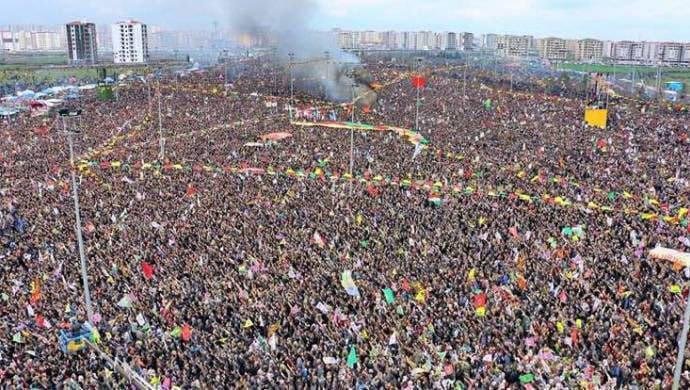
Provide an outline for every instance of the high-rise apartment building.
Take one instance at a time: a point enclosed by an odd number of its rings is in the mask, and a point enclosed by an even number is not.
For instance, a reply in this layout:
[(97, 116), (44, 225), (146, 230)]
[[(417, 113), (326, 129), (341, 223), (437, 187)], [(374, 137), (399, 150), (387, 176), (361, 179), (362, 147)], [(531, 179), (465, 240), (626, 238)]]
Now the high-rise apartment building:
[(505, 56), (524, 57), (528, 55), (534, 46), (534, 37), (527, 35), (520, 36), (514, 35), (498, 35), (496, 42), (496, 50), (501, 54)]
[(540, 39), (537, 42), (537, 47), (540, 57), (550, 60), (555, 61), (563, 61), (567, 59), (568, 53), (566, 46), (566, 40), (559, 38), (551, 37)]
[(604, 55), (604, 42), (599, 40), (586, 38), (577, 41), (577, 50), (576, 59), (583, 61), (592, 61), (596, 62), (601, 61)]
[(75, 21), (67, 24), (66, 27), (68, 52), (70, 63), (75, 64), (94, 64), (98, 61), (97, 50), (97, 36), (95, 23)]
[(148, 38), (147, 25), (138, 21), (130, 20), (116, 23), (112, 27), (113, 54), (115, 63), (142, 63), (147, 62), (149, 58), (148, 43)]

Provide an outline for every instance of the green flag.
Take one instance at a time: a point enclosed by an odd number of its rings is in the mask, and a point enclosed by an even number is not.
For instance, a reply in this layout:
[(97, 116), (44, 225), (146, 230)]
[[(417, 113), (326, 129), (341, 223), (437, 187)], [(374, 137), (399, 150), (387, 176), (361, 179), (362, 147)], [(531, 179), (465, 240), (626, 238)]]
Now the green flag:
[(349, 354), (347, 358), (347, 366), (352, 369), (354, 366), (358, 361), (357, 353), (355, 348), (356, 347), (352, 346), (351, 347)]
[(360, 247), (363, 248), (368, 248), (369, 244), (369, 241), (367, 240), (361, 240), (360, 242), (359, 240)]
[(532, 373), (528, 373), (528, 374), (521, 375), (520, 374), (519, 379), (522, 384), (525, 384), (533, 382), (534, 378), (534, 376)]
[(394, 294), (392, 290), (390, 288), (386, 288), (382, 290), (384, 294), (386, 302), (389, 304), (392, 304), (395, 300)]
[(17, 332), (17, 333), (13, 335), (12, 341), (16, 343), (23, 343), (22, 336), (20, 332)]
[(178, 326), (177, 326), (171, 331), (170, 335), (173, 337), (180, 337), (181, 333), (181, 328)]

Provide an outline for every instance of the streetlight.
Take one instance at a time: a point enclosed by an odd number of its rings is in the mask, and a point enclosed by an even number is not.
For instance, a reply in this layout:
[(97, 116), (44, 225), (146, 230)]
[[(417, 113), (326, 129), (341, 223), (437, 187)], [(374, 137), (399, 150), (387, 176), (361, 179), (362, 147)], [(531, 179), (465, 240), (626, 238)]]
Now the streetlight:
[(62, 109), (59, 112), (63, 126), (63, 132), (67, 135), (70, 155), (71, 180), (74, 204), (76, 225), (75, 229), (77, 237), (78, 245), (81, 267), (84, 296), (89, 324), (93, 324), (93, 318), (94, 314), (92, 304), (89, 287), (87, 271), (87, 262), (84, 247), (81, 225), (80, 210), (77, 187), (74, 159), (74, 150), (72, 137), (73, 133), (78, 133), (77, 129), (71, 128), (68, 130), (66, 121), (69, 119), (75, 119), (81, 116), (81, 109), (74, 110)]
[(162, 95), (160, 89), (160, 79), (158, 79), (158, 92), (159, 96), (158, 103), (158, 113), (159, 135), (159, 144), (160, 146), (159, 159), (161, 163), (164, 161), (165, 154), (164, 145), (164, 141), (162, 129), (162, 115), (161, 111), (162, 101)]
[[(353, 165), (354, 161), (353, 160), (354, 138), (354, 130), (351, 126), (350, 131), (350, 161), (349, 172), (351, 177), (353, 173)], [(355, 87), (358, 85), (354, 81), (351, 85), (352, 97), (352, 108), (351, 121), (354, 126), (355, 119), (355, 107), (356, 103), (355, 94)]]
[(291, 122), (293, 119), (293, 111), (294, 89), (293, 66), (294, 57), (294, 53), (293, 52), (289, 52), (288, 54), (289, 58), (289, 65), (290, 87), (290, 93), (289, 114), (289, 118)]

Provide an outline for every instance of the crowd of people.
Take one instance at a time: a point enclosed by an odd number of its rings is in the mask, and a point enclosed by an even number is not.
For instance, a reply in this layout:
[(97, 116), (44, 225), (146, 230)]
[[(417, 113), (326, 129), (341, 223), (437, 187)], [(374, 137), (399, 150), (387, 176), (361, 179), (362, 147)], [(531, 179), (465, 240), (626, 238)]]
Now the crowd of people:
[[(58, 333), (89, 320), (99, 334), (92, 342), (157, 388), (555, 388), (669, 388), (689, 285), (682, 269), (649, 257), (649, 249), (658, 245), (683, 251), (690, 245), (688, 222), (688, 114), (623, 101), (609, 107), (611, 124), (604, 130), (583, 124), (584, 101), (530, 91), (526, 84), (517, 92), (482, 70), (470, 69), (462, 79), (454, 68), (440, 65), (423, 69), (427, 84), (420, 91), (419, 131), (428, 142), (422, 150), (393, 132), (347, 130), (291, 124), (289, 106), (318, 107), (342, 121), (351, 120), (353, 109), (298, 92), (293, 102), (283, 69), (259, 62), (229, 81), (216, 69), (145, 85), (135, 80), (117, 89), (117, 101), (103, 102), (88, 94), (73, 104), (82, 110), (81, 118), (64, 121), (73, 131), (75, 163), (72, 167), (60, 117), (23, 117), (0, 123), (0, 388), (123, 387), (130, 380), (116, 371), (92, 348), (65, 354), (60, 348)], [(404, 69), (381, 63), (367, 66), (380, 88), (375, 106), (354, 108), (356, 122), (414, 128), (417, 93)], [(95, 315), (87, 319), (81, 280), (70, 174), (76, 169), (89, 282)], [(267, 144), (261, 135), (281, 132), (290, 136)], [(690, 360), (683, 365), (682, 387), (690, 386)]]

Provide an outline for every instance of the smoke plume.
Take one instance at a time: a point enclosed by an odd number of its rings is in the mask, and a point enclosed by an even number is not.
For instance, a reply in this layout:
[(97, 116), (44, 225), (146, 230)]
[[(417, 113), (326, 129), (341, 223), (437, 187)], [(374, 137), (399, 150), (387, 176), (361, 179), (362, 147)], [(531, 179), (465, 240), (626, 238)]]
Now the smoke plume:
[[(346, 66), (360, 62), (357, 57), (342, 50), (333, 35), (316, 32), (309, 29), (309, 23), (314, 16), (318, 6), (314, 0), (227, 0), (231, 29), (237, 33), (255, 36), (268, 33), (276, 42), (279, 57), (284, 65), (288, 65), (290, 53), (294, 54), (293, 76), (296, 80), (296, 87), (309, 91), (316, 91), (322, 87), (328, 98), (337, 102), (348, 102), (352, 100), (353, 88), (358, 104), (371, 105), (375, 100), (375, 93), (366, 85), (356, 82), (345, 73)], [(329, 59), (329, 64), (324, 60), (327, 55)]]

